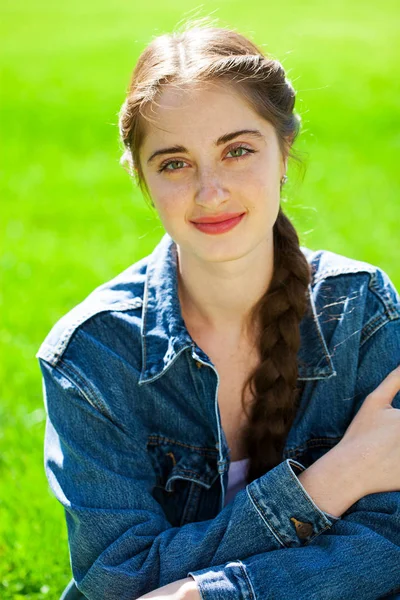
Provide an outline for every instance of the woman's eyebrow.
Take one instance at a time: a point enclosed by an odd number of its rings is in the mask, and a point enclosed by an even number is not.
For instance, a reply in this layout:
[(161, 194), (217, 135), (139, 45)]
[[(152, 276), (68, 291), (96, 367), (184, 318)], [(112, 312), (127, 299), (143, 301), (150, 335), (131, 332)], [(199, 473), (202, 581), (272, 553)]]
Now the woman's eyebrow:
[[(257, 138), (265, 139), (265, 136), (258, 130), (244, 129), (225, 134), (219, 137), (214, 143), (215, 146), (218, 146), (228, 142), (237, 137), (245, 134)], [(157, 156), (166, 154), (181, 153), (188, 153), (189, 151), (183, 146), (177, 145), (171, 147), (165, 148), (158, 150), (151, 154), (151, 155), (147, 161), (147, 165)]]

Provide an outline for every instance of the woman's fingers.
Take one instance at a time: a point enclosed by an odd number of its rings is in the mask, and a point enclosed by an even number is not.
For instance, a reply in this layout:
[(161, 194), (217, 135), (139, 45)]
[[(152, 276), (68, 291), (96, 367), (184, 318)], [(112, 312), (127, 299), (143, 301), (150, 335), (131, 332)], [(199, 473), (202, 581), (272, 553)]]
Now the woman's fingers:
[(368, 398), (373, 399), (373, 402), (378, 404), (384, 406), (391, 403), (395, 396), (398, 391), (400, 391), (400, 366), (391, 371), (388, 375), (375, 390), (368, 395), (366, 401)]

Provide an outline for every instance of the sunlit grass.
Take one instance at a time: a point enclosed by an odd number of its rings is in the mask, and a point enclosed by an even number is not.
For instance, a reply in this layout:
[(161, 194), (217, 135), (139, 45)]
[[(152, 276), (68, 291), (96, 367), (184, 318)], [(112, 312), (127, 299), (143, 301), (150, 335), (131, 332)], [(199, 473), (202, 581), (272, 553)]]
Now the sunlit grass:
[[(80, 2), (3, 3), (0, 30), (2, 45), (0, 236), (2, 242), (0, 304), (1, 311), (0, 410), (0, 596), (3, 600), (57, 598), (71, 576), (63, 509), (50, 493), (43, 469), (43, 442), (45, 421), (39, 368), (34, 355), (52, 324), (96, 287), (151, 251), (164, 232), (118, 163), (117, 116), (136, 57), (151, 37), (172, 28), (194, 4), (174, 3)], [(325, 248), (380, 265), (400, 288), (399, 231), (400, 222), (398, 160), (400, 146), (398, 93), (396, 76), (399, 59), (397, 39), (398, 6), (386, 0), (376, 8), (359, 0), (350, 3), (299, 2), (249, 4), (233, 1), (221, 3), (215, 17), (251, 36), (283, 63), (298, 93), (296, 107), (303, 120), (303, 132), (296, 144), (308, 166), (302, 182), (294, 165), (289, 167), (285, 207), (297, 226), (303, 244), (315, 249)], [(214, 4), (203, 3), (201, 15), (214, 10)]]

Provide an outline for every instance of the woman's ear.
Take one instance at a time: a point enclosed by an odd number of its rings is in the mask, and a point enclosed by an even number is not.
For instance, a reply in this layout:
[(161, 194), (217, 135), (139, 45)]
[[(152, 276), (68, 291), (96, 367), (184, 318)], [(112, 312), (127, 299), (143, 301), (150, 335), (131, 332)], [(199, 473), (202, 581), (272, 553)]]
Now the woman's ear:
[(124, 154), (121, 157), (119, 162), (123, 169), (132, 177), (134, 177), (137, 173), (137, 168), (134, 163), (133, 160), (132, 156), (129, 150), (125, 150)]

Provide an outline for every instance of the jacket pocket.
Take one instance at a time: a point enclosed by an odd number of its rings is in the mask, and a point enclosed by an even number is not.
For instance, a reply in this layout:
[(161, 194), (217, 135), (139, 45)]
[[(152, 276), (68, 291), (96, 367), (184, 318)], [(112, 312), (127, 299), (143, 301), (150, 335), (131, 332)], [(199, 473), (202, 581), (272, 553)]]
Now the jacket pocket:
[(156, 475), (156, 484), (152, 491), (152, 495), (161, 505), (168, 520), (172, 526), (181, 526), (186, 523), (195, 521), (199, 511), (202, 498), (202, 492), (209, 490), (219, 476), (217, 466), (217, 450), (213, 448), (199, 447), (159, 435), (148, 435), (147, 449)]

